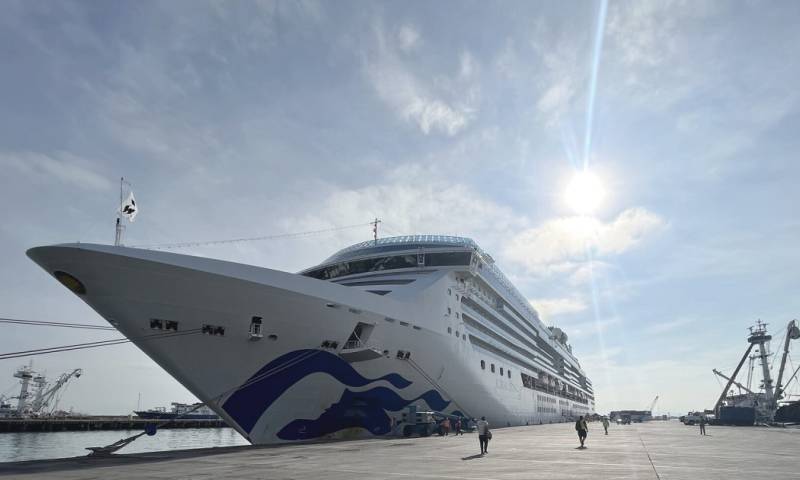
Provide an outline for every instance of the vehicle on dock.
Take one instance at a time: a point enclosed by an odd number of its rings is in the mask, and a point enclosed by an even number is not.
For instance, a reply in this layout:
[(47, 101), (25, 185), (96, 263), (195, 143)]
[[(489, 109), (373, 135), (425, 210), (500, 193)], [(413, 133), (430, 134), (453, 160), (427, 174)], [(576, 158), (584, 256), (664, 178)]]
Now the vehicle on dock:
[(692, 425), (699, 424), (701, 419), (706, 415), (702, 412), (688, 412), (687, 415), (679, 417), (681, 422), (686, 425)]

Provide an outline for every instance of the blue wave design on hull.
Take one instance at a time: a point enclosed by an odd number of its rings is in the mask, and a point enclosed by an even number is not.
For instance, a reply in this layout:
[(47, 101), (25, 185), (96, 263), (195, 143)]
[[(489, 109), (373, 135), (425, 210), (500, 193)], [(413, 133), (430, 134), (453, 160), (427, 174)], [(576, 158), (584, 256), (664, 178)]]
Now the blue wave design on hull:
[(381, 435), (389, 433), (391, 429), (391, 419), (385, 411), (399, 411), (416, 401), (423, 400), (434, 410), (444, 410), (451, 403), (442, 398), (436, 390), (429, 390), (418, 397), (407, 401), (388, 387), (377, 387), (367, 391), (356, 392), (346, 389), (338, 402), (334, 404), (315, 420), (298, 419), (291, 422), (278, 432), (277, 436), (284, 440), (307, 440), (336, 432), (346, 428), (361, 427), (375, 435)]
[(261, 416), (289, 388), (307, 376), (314, 373), (327, 373), (343, 384), (349, 387), (361, 387), (384, 379), (395, 387), (401, 389), (408, 387), (412, 383), (395, 372), (376, 379), (370, 379), (361, 375), (347, 362), (328, 351), (304, 349), (287, 353), (270, 362), (254, 374), (245, 382), (247, 386), (236, 391), (223, 403), (223, 408), (242, 429), (250, 433)]

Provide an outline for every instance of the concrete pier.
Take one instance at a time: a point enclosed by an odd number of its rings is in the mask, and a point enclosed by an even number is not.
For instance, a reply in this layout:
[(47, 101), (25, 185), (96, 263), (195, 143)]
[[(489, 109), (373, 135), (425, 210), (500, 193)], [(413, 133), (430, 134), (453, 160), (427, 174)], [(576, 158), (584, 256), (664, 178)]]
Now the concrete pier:
[(143, 430), (147, 424), (160, 425), (160, 428), (222, 428), (228, 426), (222, 419), (196, 419), (184, 418), (168, 421), (164, 419), (148, 419), (132, 416), (87, 416), (85, 417), (74, 417), (8, 418), (0, 419), (0, 433), (15, 432), (43, 432), (66, 431), (115, 430)]
[(586, 449), (577, 449), (578, 443), (572, 424), (562, 424), (494, 429), (488, 455), (480, 456), (476, 435), (440, 437), (382, 439), (269, 447), (237, 447), (115, 456), (111, 458), (82, 458), (0, 464), (0, 474), (15, 478), (62, 479), (105, 478), (124, 479), (182, 479), (186, 478), (299, 479), (353, 480), (358, 479), (460, 479), (477, 480), (500, 479), (712, 479), (797, 478), (799, 469), (797, 453), (800, 442), (800, 429), (748, 427), (708, 427), (708, 436), (700, 436), (698, 427), (690, 427), (671, 421), (610, 427), (608, 436), (603, 435), (601, 424), (591, 423)]

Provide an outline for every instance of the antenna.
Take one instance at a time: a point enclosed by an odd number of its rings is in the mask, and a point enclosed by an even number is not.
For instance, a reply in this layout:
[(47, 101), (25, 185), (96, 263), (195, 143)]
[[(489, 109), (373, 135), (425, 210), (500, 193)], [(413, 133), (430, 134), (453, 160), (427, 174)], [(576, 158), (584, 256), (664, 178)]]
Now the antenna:
[(374, 221), (369, 223), (373, 226), (373, 235), (375, 244), (377, 245), (378, 228), (378, 224), (382, 222), (376, 217)]

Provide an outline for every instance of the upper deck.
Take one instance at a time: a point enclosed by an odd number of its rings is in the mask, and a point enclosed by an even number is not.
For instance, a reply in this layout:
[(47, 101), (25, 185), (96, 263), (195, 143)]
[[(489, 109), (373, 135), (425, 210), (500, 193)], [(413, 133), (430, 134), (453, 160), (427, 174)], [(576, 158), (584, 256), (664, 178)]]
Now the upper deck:
[(479, 247), (471, 238), (442, 235), (409, 235), (384, 238), (362, 242), (343, 248), (318, 265), (299, 272), (303, 275), (328, 280), (342, 276), (370, 271), (437, 266), (463, 266), (468, 268), (474, 266), (476, 274), (483, 276), (494, 289), (508, 298), (513, 305), (540, 323), (539, 315), (496, 265), (493, 258)]

